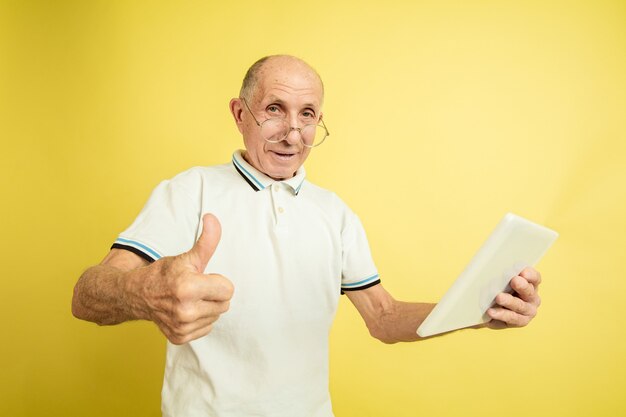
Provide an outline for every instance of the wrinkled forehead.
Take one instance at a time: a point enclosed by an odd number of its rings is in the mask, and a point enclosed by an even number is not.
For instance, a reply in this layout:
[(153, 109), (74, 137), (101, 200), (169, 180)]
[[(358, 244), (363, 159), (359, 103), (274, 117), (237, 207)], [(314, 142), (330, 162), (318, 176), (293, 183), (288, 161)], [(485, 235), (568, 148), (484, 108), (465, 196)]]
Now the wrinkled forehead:
[(254, 100), (260, 102), (269, 97), (299, 98), (309, 101), (316, 101), (321, 108), (323, 100), (323, 86), (319, 77), (308, 65), (298, 62), (279, 62), (268, 62), (259, 72), (259, 77), (256, 90), (254, 93)]

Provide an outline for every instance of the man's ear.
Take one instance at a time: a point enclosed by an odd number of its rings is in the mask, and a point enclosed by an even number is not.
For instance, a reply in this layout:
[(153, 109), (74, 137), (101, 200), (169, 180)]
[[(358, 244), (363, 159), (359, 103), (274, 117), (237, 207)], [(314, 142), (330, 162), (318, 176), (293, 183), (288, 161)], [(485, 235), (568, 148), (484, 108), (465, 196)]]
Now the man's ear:
[(236, 123), (239, 131), (243, 134), (243, 119), (242, 121), (243, 109), (244, 111), (242, 104), (241, 99), (237, 98), (232, 98), (229, 104), (230, 111), (233, 116)]

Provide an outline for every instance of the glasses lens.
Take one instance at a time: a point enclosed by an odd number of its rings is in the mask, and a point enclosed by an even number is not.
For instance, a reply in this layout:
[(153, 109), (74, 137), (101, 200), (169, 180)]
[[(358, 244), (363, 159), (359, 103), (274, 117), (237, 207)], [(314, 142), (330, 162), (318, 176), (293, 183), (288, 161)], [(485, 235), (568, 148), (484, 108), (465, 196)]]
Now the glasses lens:
[(305, 145), (311, 147), (317, 146), (321, 144), (325, 139), (327, 135), (326, 129), (321, 125), (307, 125), (302, 128), (302, 139)]
[(276, 118), (272, 118), (265, 121), (261, 124), (261, 134), (264, 139), (269, 142), (276, 143), (282, 141), (286, 137), (289, 130), (287, 122), (283, 119)]

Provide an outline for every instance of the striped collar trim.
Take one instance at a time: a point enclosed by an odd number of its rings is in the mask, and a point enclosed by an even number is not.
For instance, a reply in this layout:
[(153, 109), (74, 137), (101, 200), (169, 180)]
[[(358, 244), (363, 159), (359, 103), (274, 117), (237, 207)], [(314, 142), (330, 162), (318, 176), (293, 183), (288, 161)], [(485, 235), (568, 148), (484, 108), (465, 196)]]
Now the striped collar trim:
[(239, 150), (233, 153), (232, 162), (236, 170), (243, 178), (255, 191), (259, 191), (263, 190), (276, 182), (280, 182), (289, 186), (293, 190), (294, 195), (298, 195), (305, 179), (306, 173), (303, 165), (299, 168), (294, 177), (280, 181), (275, 180), (262, 173), (245, 161), (242, 150)]

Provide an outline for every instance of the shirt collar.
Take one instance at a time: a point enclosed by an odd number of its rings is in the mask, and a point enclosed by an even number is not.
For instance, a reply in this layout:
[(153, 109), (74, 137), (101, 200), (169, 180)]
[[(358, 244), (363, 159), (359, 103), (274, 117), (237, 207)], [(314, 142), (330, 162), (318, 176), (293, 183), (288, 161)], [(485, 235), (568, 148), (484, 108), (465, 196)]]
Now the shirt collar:
[(297, 170), (296, 175), (286, 180), (278, 181), (271, 178), (259, 171), (247, 162), (243, 157), (243, 150), (238, 150), (233, 153), (232, 162), (236, 170), (251, 187), (256, 191), (260, 191), (268, 187), (276, 181), (289, 186), (294, 195), (298, 195), (306, 176), (304, 167), (302, 166)]

